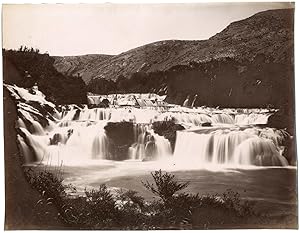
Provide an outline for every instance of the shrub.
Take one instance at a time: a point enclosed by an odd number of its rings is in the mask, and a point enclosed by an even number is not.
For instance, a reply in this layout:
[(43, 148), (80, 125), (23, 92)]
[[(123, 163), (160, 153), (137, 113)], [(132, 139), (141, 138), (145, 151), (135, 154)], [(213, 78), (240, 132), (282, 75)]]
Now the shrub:
[(151, 174), (154, 180), (155, 184), (151, 184), (147, 181), (144, 183), (143, 181), (142, 183), (144, 186), (146, 188), (154, 194), (158, 196), (163, 200), (164, 204), (168, 205), (172, 199), (173, 195), (177, 192), (182, 190), (187, 187), (189, 183), (188, 182), (182, 183), (175, 181), (175, 176), (167, 172), (163, 173), (162, 170), (158, 170), (160, 171), (151, 172)]
[(66, 197), (66, 190), (68, 190), (75, 191), (76, 189), (71, 185), (65, 185), (61, 182), (63, 182), (62, 173), (60, 169), (54, 171), (56, 172), (54, 173), (46, 170), (38, 172), (39, 173), (34, 172), (31, 168), (27, 170), (25, 170), (25, 176), (27, 180), (31, 185), (34, 188), (45, 197), (54, 199), (54, 201), (59, 201), (62, 197)]
[(242, 202), (241, 199), (240, 194), (230, 189), (226, 189), (228, 190), (222, 194), (222, 200), (224, 204), (225, 207), (230, 210), (230, 209), (236, 211), (237, 215), (242, 217), (254, 215), (255, 214), (253, 208), (254, 204), (246, 200), (247, 201)]
[(194, 229), (207, 228), (211, 225), (217, 226), (228, 223), (247, 221), (248, 217), (255, 216), (253, 209), (253, 203), (241, 200), (240, 194), (229, 189), (220, 196), (219, 194), (198, 196), (200, 194), (190, 194), (182, 192), (178, 193), (188, 186), (188, 182), (180, 183), (175, 180), (175, 176), (169, 173), (164, 173), (160, 170), (151, 174), (154, 180), (154, 184), (150, 184), (148, 181), (142, 183), (145, 187), (155, 195), (160, 197), (162, 201), (161, 203), (157, 202), (152, 204), (152, 208), (153, 216), (151, 220), (155, 223), (154, 225), (162, 227), (165, 229), (165, 227), (174, 226), (179, 229), (183, 227), (185, 229), (190, 228)]
[(114, 200), (113, 196), (107, 188), (106, 185), (102, 184), (97, 191), (93, 189), (89, 191), (85, 190), (86, 199), (87, 205), (86, 207), (89, 209), (89, 213), (87, 213), (91, 216), (92, 220), (91, 223), (96, 226), (101, 225), (109, 224), (115, 220), (118, 213), (115, 200)]
[[(180, 192), (188, 186), (188, 182), (181, 183), (175, 180), (175, 176), (167, 172), (155, 171), (151, 173), (155, 183), (141, 182), (147, 189), (161, 199), (147, 203), (136, 191), (129, 190), (124, 192), (122, 190), (113, 195), (105, 184), (100, 185), (98, 189), (85, 190), (84, 196), (79, 196), (72, 185), (64, 185), (60, 169), (54, 172), (46, 171), (34, 172), (31, 168), (25, 172), (27, 178), (31, 185), (41, 193), (43, 198), (36, 203), (37, 218), (42, 219), (47, 219), (51, 218), (62, 222), (72, 229), (200, 229), (218, 226), (227, 223), (240, 223), (255, 215), (253, 211), (253, 204), (249, 202), (242, 202), (239, 194), (230, 190), (219, 196), (217, 194), (202, 196), (198, 194), (192, 194)], [(58, 211), (58, 215), (54, 215), (49, 209), (52, 205), (56, 207)], [(77, 195), (69, 196), (70, 191)]]

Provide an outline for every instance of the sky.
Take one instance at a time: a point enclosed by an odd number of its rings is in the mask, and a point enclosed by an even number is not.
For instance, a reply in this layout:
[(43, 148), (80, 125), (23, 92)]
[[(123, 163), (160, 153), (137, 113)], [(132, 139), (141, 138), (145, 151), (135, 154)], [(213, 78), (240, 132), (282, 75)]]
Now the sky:
[(104, 4), (25, 4), (14, 5), (10, 4), (3, 5), (2, 11), (2, 46), (7, 49), (16, 49), (23, 45), (40, 49), (41, 52), (48, 52), (51, 56), (58, 55), (58, 56), (92, 54), (118, 54), (139, 46), (152, 42), (171, 39), (190, 40), (200, 40), (207, 39), (221, 31), (232, 22), (246, 18), (258, 12), (266, 10), (293, 7), (288, 3), (253, 3), (202, 3), (180, 4), (114, 4), (110, 3)]

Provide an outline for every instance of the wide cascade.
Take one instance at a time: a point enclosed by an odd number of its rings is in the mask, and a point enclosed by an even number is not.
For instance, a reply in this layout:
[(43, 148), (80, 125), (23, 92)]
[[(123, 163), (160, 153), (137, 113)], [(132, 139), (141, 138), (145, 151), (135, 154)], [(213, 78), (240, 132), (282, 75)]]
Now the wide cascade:
[[(19, 116), (17, 122), (19, 147), (24, 159), (24, 163), (30, 164), (36, 162), (46, 164), (82, 165), (86, 163), (101, 164), (103, 160), (128, 160), (141, 161), (158, 160), (171, 157), (170, 162), (185, 165), (189, 167), (200, 165), (225, 165), (237, 167), (252, 165), (259, 166), (285, 166), (289, 164), (283, 156), (284, 146), (283, 140), (289, 136), (284, 131), (260, 126), (267, 123), (269, 117), (275, 110), (270, 111), (261, 109), (218, 109), (203, 107), (192, 109), (178, 106), (169, 108), (161, 107), (150, 107), (138, 108), (134, 106), (115, 106), (104, 108), (90, 108), (86, 105), (73, 105), (57, 106), (45, 100), (45, 96), (41, 93), (31, 95), (27, 89), (6, 85), (17, 103)], [(177, 136), (174, 151), (172, 152), (171, 142), (166, 138), (157, 134), (152, 127), (152, 123), (156, 121), (171, 121), (184, 126), (185, 130), (175, 132)], [(114, 141), (114, 133), (107, 132), (107, 125), (119, 123), (114, 130), (119, 130), (122, 123), (127, 126), (125, 134), (129, 139), (125, 142)], [(116, 97), (112, 96), (107, 96), (110, 102)], [(143, 98), (151, 96), (143, 94)], [(96, 99), (100, 101), (99, 95)], [(118, 99), (127, 97), (122, 96)]]
[(268, 128), (245, 128), (233, 127), (231, 128), (218, 128), (207, 131), (204, 130), (195, 132), (191, 131), (178, 131), (176, 144), (174, 154), (175, 161), (191, 166), (196, 165), (201, 165), (205, 164), (212, 165), (226, 165), (235, 167), (247, 165), (266, 166), (287, 166), (288, 164), (287, 160), (282, 155), (283, 148), (280, 144), (286, 135), (280, 130), (276, 130)]

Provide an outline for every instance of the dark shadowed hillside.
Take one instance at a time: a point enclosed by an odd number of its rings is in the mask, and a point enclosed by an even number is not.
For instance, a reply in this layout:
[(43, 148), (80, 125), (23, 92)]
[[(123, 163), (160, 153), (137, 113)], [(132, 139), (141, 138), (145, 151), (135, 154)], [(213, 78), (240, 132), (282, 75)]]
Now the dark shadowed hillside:
[(186, 65), (192, 62), (206, 62), (212, 59), (217, 60), (224, 58), (232, 58), (236, 60), (251, 60), (258, 54), (263, 54), (268, 57), (279, 63), (293, 61), (293, 9), (284, 9), (282, 10), (272, 10), (258, 13), (253, 16), (246, 19), (232, 23), (221, 32), (212, 37), (208, 40), (200, 41), (185, 41), (173, 40), (156, 42), (133, 49), (115, 56), (107, 57), (92, 55), (77, 57), (66, 57), (65, 60), (56, 57), (55, 66), (59, 71), (67, 71), (71, 74), (78, 72), (82, 75), (86, 83), (93, 79), (102, 78), (116, 80), (120, 75), (129, 78), (136, 72), (142, 72), (149, 73), (159, 71), (165, 71), (176, 65)]

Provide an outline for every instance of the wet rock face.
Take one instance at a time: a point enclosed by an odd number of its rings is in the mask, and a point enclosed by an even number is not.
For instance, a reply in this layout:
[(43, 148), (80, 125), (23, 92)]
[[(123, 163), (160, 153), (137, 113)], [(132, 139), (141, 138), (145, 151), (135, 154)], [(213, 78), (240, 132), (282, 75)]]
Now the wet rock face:
[(212, 125), (212, 123), (210, 122), (205, 122), (201, 124), (201, 126), (206, 127), (211, 127)]
[(117, 160), (121, 160), (128, 159), (128, 150), (134, 141), (134, 137), (133, 124), (132, 122), (109, 122), (104, 128), (106, 132), (106, 134), (109, 140), (108, 146), (109, 150), (109, 159)]
[(297, 154), (296, 149), (295, 138), (293, 137), (289, 137), (291, 138), (287, 138), (284, 143), (285, 149), (284, 147), (283, 155), (287, 160), (289, 164), (289, 165), (296, 166), (297, 164)]
[(184, 127), (179, 124), (175, 124), (175, 122), (173, 121), (156, 121), (158, 122), (154, 122), (152, 125), (154, 132), (161, 136), (163, 136), (167, 139), (168, 139), (171, 145), (173, 151), (174, 151), (176, 139), (176, 131), (185, 129)]
[(294, 135), (294, 117), (295, 117), (292, 113), (293, 110), (291, 108), (290, 110), (286, 109), (285, 110), (281, 109), (280, 110), (272, 115), (268, 118), (268, 126), (273, 128), (282, 129), (287, 129), (288, 132), (292, 135)]
[(45, 100), (45, 98), (42, 93), (32, 95), (28, 89), (18, 87), (9, 85), (5, 85), (6, 88), (10, 93), (15, 103), (18, 107), (17, 115), (24, 123), (27, 129), (32, 133), (38, 133), (36, 128), (33, 124), (34, 122), (40, 124), (41, 127), (45, 127), (49, 126), (49, 121), (55, 121), (54, 117), (56, 110), (54, 104)]
[(54, 134), (52, 138), (50, 138), (50, 145), (58, 145), (59, 141), (60, 143), (62, 139), (60, 134)]
[(104, 128), (108, 137), (113, 140), (115, 144), (119, 145), (123, 145), (132, 144), (134, 140), (133, 129), (133, 123), (131, 122), (109, 122)]

